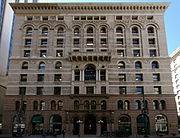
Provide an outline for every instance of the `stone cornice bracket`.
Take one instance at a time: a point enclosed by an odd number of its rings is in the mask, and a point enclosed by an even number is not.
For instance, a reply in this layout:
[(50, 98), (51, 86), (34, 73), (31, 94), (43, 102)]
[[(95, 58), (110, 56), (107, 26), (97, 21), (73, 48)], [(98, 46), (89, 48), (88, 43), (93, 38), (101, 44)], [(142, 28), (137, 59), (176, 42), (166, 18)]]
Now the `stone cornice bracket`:
[(101, 12), (101, 10), (103, 14), (105, 12), (110, 13), (116, 13), (120, 11), (123, 12), (135, 12), (133, 11), (140, 12), (159, 12), (163, 13), (169, 7), (167, 6), (171, 3), (163, 2), (161, 3), (10, 3), (10, 5), (16, 14), (17, 13), (46, 13), (44, 12), (51, 13), (67, 13), (85, 12)]

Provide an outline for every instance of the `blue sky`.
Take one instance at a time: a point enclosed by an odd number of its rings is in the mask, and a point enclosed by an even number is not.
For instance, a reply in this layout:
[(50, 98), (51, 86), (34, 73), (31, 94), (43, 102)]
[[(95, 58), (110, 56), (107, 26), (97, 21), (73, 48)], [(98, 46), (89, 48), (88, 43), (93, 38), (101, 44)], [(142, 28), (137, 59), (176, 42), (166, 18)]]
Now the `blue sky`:
[[(168, 52), (170, 54), (176, 49), (179, 47), (180, 47), (180, 34), (179, 36), (180, 30), (180, 0), (48, 0), (46, 1), (49, 2), (63, 2), (67, 3), (72, 2), (169, 2), (171, 3), (168, 9), (165, 14), (165, 20), (166, 34), (167, 38)], [(47, 0), (38, 0), (40, 1), (39, 2), (43, 1), (43, 2)]]

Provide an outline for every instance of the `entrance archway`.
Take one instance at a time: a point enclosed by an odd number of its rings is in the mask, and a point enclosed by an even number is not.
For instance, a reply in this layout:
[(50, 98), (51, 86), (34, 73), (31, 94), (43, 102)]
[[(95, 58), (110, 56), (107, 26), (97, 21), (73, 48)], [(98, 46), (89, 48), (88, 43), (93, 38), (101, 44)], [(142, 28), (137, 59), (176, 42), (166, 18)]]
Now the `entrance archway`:
[(131, 135), (131, 120), (129, 116), (127, 115), (124, 115), (120, 116), (120, 117), (118, 121), (118, 127), (119, 135), (123, 136), (127, 136)]
[(160, 114), (155, 117), (155, 121), (156, 123), (155, 122), (156, 133), (159, 134), (168, 134), (168, 124), (167, 117), (164, 115)]
[(137, 131), (138, 135), (142, 135), (149, 134), (150, 130), (149, 129), (149, 119), (147, 115), (142, 114), (138, 116), (137, 119)]
[(89, 134), (92, 135), (90, 134), (95, 135), (96, 133), (96, 117), (93, 115), (88, 115), (85, 117), (84, 126), (84, 134)]
[(42, 134), (43, 132), (43, 128), (44, 120), (43, 116), (39, 115), (34, 115), (32, 118), (31, 122), (32, 124), (32, 134)]
[(79, 121), (78, 117), (75, 117), (73, 120), (73, 126), (74, 124), (73, 129), (73, 135), (78, 135), (79, 133), (80, 128), (80, 124), (76, 122), (78, 122)]
[(52, 117), (51, 115), (50, 122), (50, 133), (51, 131), (54, 135), (54, 133), (57, 134), (61, 134), (62, 128), (62, 120), (61, 116), (57, 115), (53, 115)]

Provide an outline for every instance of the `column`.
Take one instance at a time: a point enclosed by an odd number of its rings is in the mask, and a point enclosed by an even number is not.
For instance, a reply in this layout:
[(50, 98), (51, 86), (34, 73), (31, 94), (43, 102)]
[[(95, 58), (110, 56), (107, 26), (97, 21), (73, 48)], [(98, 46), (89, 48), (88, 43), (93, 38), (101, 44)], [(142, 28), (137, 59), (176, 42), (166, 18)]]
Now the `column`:
[(108, 81), (108, 70), (104, 70), (106, 71), (106, 81)]
[(74, 81), (74, 75), (75, 71), (73, 69), (72, 71), (72, 81)]
[(98, 76), (99, 72), (100, 71), (96, 70), (96, 81), (100, 80), (98, 78)]
[(84, 81), (84, 70), (82, 70), (82, 81)]

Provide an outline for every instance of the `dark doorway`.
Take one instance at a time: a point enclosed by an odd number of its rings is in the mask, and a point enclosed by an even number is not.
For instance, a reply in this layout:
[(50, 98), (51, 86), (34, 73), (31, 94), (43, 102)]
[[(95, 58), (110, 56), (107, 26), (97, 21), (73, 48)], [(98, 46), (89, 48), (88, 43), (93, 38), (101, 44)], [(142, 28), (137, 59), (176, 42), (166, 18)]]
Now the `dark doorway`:
[(105, 117), (102, 118), (101, 129), (101, 134), (103, 134), (103, 132), (107, 131), (107, 118)]
[(84, 128), (84, 134), (90, 134), (91, 136), (91, 134), (95, 135), (96, 133), (96, 117), (93, 115), (88, 115), (85, 117)]
[(149, 126), (149, 117), (146, 115), (142, 114), (138, 116), (137, 119), (137, 131), (138, 135), (145, 135), (150, 133)]
[(32, 134), (38, 135), (36, 134), (42, 134), (43, 133), (43, 129), (44, 119), (41, 115), (34, 115), (32, 118)]
[(73, 121), (74, 121), (73, 126), (74, 124), (73, 129), (73, 135), (78, 135), (79, 133), (80, 128), (80, 124), (78, 123), (77, 123), (79, 119), (77, 118), (79, 117), (75, 117)]
[(62, 128), (62, 120), (61, 116), (57, 115), (53, 115), (52, 117), (51, 115), (50, 122), (50, 131), (54, 134), (61, 134)]
[(118, 132), (119, 134), (117, 135), (122, 136), (127, 136), (131, 135), (131, 121), (129, 116), (127, 115), (123, 115), (119, 118), (118, 123)]

